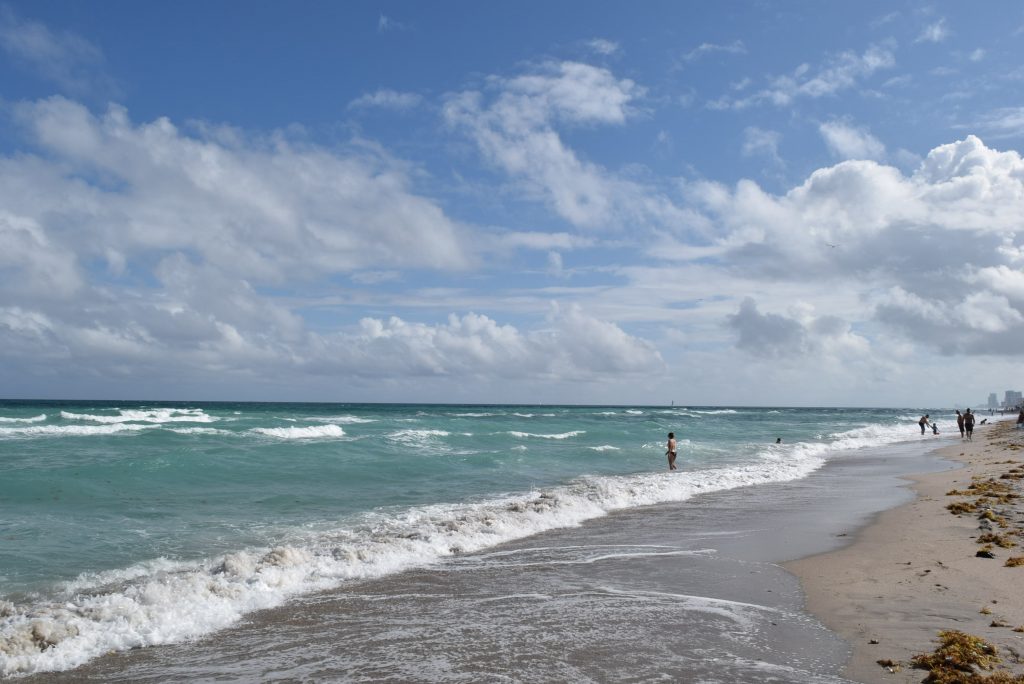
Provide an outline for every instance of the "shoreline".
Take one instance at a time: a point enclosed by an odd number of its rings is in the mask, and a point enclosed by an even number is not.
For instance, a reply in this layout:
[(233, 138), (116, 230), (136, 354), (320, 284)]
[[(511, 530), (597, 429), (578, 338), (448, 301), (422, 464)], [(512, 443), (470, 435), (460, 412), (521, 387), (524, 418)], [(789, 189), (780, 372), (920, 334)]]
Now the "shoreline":
[[(934, 455), (960, 465), (957, 469), (910, 476), (915, 497), (911, 502), (880, 512), (842, 548), (782, 564), (798, 577), (806, 597), (806, 609), (849, 644), (852, 652), (842, 675), (864, 684), (921, 682), (927, 671), (909, 667), (913, 655), (935, 651), (939, 630), (958, 630), (984, 639), (998, 648), (1004, 670), (1016, 675), (1024, 673), (1024, 633), (1013, 630), (1024, 625), (1024, 593), (1019, 590), (1024, 577), (1024, 567), (1006, 567), (1006, 559), (1023, 555), (1024, 497), (1001, 503), (990, 500), (988, 504), (1006, 524), (1006, 528), (979, 520), (978, 510), (957, 515), (946, 509), (953, 502), (976, 502), (978, 497), (966, 495), (972, 482), (992, 480), (1009, 485), (1018, 496), (1024, 494), (1024, 479), (1000, 477), (1024, 463), (1024, 437), (1009, 419), (976, 429), (974, 442), (960, 442), (934, 450)], [(980, 535), (989, 531), (1016, 543), (1012, 548), (991, 547), (993, 558), (978, 557)], [(879, 660), (893, 661), (894, 666), (881, 666)], [(947, 495), (955, 489), (965, 495)]]
[[(629, 509), (573, 527), (561, 528), (428, 567), (348, 585), (247, 616), (239, 624), (198, 640), (107, 655), (73, 670), (32, 675), (22, 681), (85, 682), (250, 681), (279, 676), (296, 681), (349, 681), (364, 676), (389, 681), (433, 681), (515, 679), (595, 681), (639, 680), (848, 683), (836, 676), (849, 652), (848, 644), (803, 610), (804, 597), (796, 577), (781, 566), (782, 561), (839, 548), (879, 512), (910, 500), (906, 474), (953, 467), (917, 445), (851, 454), (800, 480), (703, 494), (687, 502)], [(443, 660), (443, 670), (408, 670), (409, 656)]]

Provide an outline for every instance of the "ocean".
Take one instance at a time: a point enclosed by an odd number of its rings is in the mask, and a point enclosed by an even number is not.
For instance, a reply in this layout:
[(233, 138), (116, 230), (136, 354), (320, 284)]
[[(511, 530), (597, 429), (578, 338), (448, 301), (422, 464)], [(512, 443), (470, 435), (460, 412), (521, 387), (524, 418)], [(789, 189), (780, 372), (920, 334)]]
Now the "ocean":
[[(143, 681), (143, 670), (128, 674), (131, 657), (152, 657), (146, 668), (153, 681), (219, 679), (394, 681), (599, 680), (624, 661), (619, 657), (590, 672), (595, 655), (568, 657), (566, 642), (547, 652), (542, 644), (587, 634), (593, 643), (618, 619), (635, 632), (652, 620), (683, 621), (711, 640), (700, 644), (695, 632), (679, 650), (648, 643), (647, 676), (630, 669), (638, 680), (711, 667), (700, 679), (779, 681), (839, 681), (824, 671), (841, 661), (842, 646), (800, 610), (797, 586), (768, 603), (740, 573), (729, 582), (723, 568), (752, 567), (769, 574), (777, 571), (744, 555), (759, 535), (750, 531), (751, 510), (764, 517), (807, 495), (825, 465), (916, 460), (953, 436), (951, 409), (764, 408), (47, 401), (2, 401), (0, 408), (0, 674), (57, 673), (123, 655), (102, 680)], [(786, 643), (818, 643), (806, 662), (772, 663), (768, 624), (795, 630)], [(700, 587), (699, 591), (630, 588), (619, 560), (653, 564), (646, 574)], [(335, 655), (324, 643), (306, 670), (279, 644), (289, 641), (345, 643)], [(679, 471), (668, 473), (664, 445), (671, 430), (679, 441)], [(943, 434), (921, 436), (916, 421), (924, 412), (938, 418)], [(560, 569), (585, 566), (568, 592)], [(807, 506), (823, 505), (831, 495), (821, 483)], [(246, 656), (226, 657), (242, 641), (251, 646)], [(432, 644), (417, 666), (407, 662), (426, 643)], [(564, 626), (550, 622), (552, 601)], [(409, 616), (431, 616), (414, 629)], [(683, 532), (664, 521), (686, 519)]]

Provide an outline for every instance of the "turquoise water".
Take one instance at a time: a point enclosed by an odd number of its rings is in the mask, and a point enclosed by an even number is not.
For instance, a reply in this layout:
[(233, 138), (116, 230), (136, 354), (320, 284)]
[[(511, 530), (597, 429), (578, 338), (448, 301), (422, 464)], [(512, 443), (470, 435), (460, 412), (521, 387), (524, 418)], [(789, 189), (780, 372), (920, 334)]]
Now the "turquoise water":
[[(208, 403), (0, 402), (0, 672), (66, 669), (108, 650), (188, 638), (226, 627), (250, 611), (279, 604), (290, 597), (349, 581), (442, 562), (445, 558), (628, 508), (685, 499), (704, 492), (801, 478), (847, 450), (922, 439), (915, 421), (925, 411), (951, 426), (950, 411), (887, 409), (816, 409)], [(18, 637), (42, 618), (58, 644), (42, 650)], [(680, 472), (667, 474), (664, 448), (667, 432), (675, 431), (680, 447)]]

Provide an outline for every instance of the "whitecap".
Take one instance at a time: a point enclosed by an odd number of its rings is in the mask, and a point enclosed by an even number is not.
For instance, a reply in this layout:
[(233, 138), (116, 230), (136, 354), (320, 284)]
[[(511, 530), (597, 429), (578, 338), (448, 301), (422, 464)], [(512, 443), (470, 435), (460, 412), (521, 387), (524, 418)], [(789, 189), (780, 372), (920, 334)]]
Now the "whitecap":
[(585, 431), (572, 431), (564, 433), (554, 434), (540, 434), (517, 431), (510, 431), (506, 434), (519, 438), (536, 438), (562, 440), (570, 438), (587, 433)]
[(320, 426), (294, 427), (272, 428), (253, 428), (248, 432), (276, 438), (290, 440), (331, 439), (344, 437), (346, 433), (340, 426), (329, 424)]
[(0, 416), (0, 423), (31, 423), (42, 422), (46, 420), (47, 416), (46, 414), (41, 414), (37, 416), (27, 418), (5, 417)]
[(0, 437), (40, 437), (51, 436), (55, 437), (68, 436), (97, 436), (128, 432), (136, 432), (156, 428), (156, 425), (125, 424), (112, 424), (110, 425), (35, 425), (27, 427), (0, 427)]
[(207, 423), (217, 421), (216, 417), (208, 415), (201, 409), (155, 408), (157, 409), (119, 410), (118, 415), (84, 414), (61, 411), (61, 417), (66, 420), (86, 421), (107, 424), (114, 424), (132, 422), (165, 423), (170, 422), (192, 422)]

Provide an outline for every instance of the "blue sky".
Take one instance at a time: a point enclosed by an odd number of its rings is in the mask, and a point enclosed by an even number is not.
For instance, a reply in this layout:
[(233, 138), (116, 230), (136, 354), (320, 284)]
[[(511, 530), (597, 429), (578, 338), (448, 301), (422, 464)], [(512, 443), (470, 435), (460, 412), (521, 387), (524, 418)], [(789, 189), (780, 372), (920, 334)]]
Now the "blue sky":
[(1017, 3), (764, 2), (270, 3), (33, 2), (0, 3), (0, 396), (33, 398), (90, 398), (689, 404), (966, 406), (1020, 386), (1024, 328), (1024, 159), (1024, 8)]

